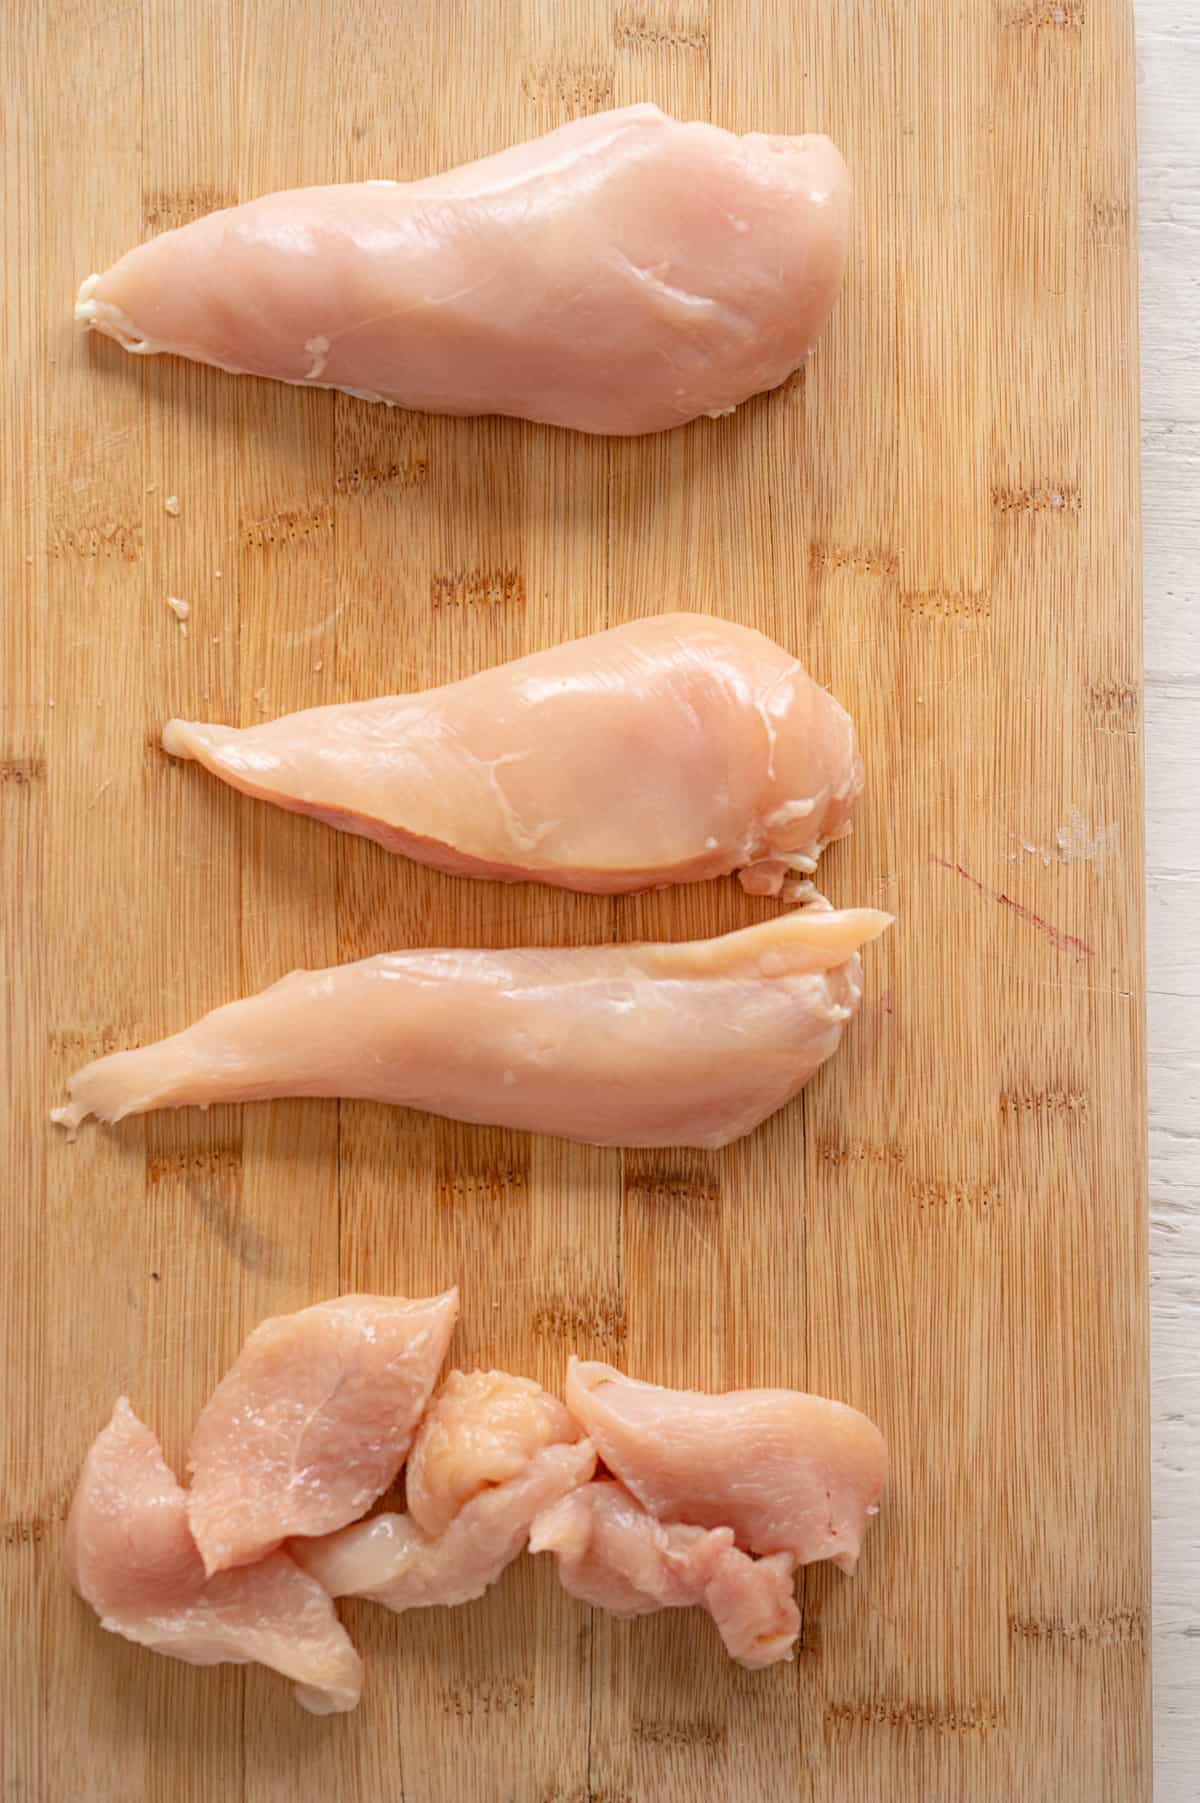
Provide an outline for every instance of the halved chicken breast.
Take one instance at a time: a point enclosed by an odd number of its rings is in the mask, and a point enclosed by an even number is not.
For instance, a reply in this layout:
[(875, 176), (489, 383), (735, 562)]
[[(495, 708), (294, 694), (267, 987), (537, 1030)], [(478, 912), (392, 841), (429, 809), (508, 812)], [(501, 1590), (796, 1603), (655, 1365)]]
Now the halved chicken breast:
[(598, 433), (640, 434), (729, 411), (755, 392), (776, 387), (805, 360), (834, 302), (847, 256), (850, 202), (848, 172), (834, 145), (824, 137), (738, 136), (708, 124), (677, 122), (645, 103), (577, 120), (539, 139), (427, 179), (406, 183), (377, 181), (272, 194), (169, 231), (82, 283), (76, 317), (137, 353), (171, 352), (223, 367), (446, 414), (507, 414)]
[(260, 1559), (289, 1536), (324, 1534), (355, 1520), (388, 1488), (402, 1465), (437, 1378), (458, 1314), (458, 1290), (453, 1288), (442, 1295), (420, 1300), (350, 1294), (259, 1324), (200, 1414), (189, 1447), (188, 1522), (209, 1574)]
[(199, 1665), (258, 1662), (293, 1679), (297, 1700), (314, 1714), (352, 1710), (361, 1694), (362, 1665), (335, 1613), (328, 1593), (283, 1552), (276, 1551), (254, 1565), (209, 1577), (188, 1525), (186, 1495), (164, 1462), (157, 1439), (122, 1397), (88, 1454), (71, 1507), (66, 1534), (66, 1563), (73, 1588), (93, 1607), (105, 1628), (158, 1652)]
[(606, 1363), (568, 1361), (566, 1404), (613, 1474), (657, 1520), (732, 1529), (738, 1546), (757, 1554), (785, 1553), (798, 1565), (828, 1558), (848, 1573), (855, 1569), (868, 1519), (876, 1512), (886, 1477), (887, 1457), (883, 1436), (869, 1419), (848, 1405), (795, 1391), (756, 1389), (715, 1394), (667, 1389), (627, 1377)]
[(638, 620), (510, 662), (430, 691), (312, 709), (242, 728), (172, 720), (161, 737), (170, 755), (193, 759), (244, 793), (311, 815), (453, 874), (535, 881), (592, 893), (622, 893), (742, 872), (743, 886), (755, 893), (778, 893), (790, 876), (809, 877), (824, 846), (847, 833), (864, 780), (851, 718), (790, 654), (753, 629), (703, 614), (676, 613)]
[(68, 1104), (52, 1116), (73, 1131), (89, 1114), (111, 1122), (158, 1107), (287, 1096), (340, 1096), (403, 1104), (461, 1120), (511, 1126), (601, 1145), (719, 1147), (748, 1132), (793, 1096), (835, 1048), (862, 995), (858, 947), (885, 931), (891, 917), (873, 910), (804, 910), (710, 940), (687, 943), (507, 951), (419, 951), (383, 956), (320, 972), (295, 972), (259, 995), (216, 1010), (190, 1028), (153, 1045), (100, 1058), (70, 1079)]
[(559, 1579), (571, 1595), (620, 1617), (632, 1617), (663, 1608), (704, 1607), (712, 1617), (729, 1654), (742, 1665), (755, 1669), (790, 1657), (801, 1626), (793, 1585), (794, 1561), (787, 1553), (756, 1560), (735, 1547), (733, 1530), (660, 1523), (619, 1483), (601, 1479), (574, 1490), (536, 1519), (528, 1544), (532, 1553), (550, 1552), (556, 1557)]

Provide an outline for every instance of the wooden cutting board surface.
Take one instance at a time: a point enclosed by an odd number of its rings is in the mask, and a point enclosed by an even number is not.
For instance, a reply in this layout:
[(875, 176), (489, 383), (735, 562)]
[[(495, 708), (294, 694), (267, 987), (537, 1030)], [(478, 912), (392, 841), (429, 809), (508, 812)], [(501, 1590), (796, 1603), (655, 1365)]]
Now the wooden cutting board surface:
[[(840, 4), (500, 2), (9, 4), (4, 32), (2, 741), (5, 1378), (0, 1559), (7, 1623), (0, 1786), (8, 1799), (638, 1803), (1131, 1801), (1149, 1795), (1147, 1381), (1142, 1007), (1141, 756), (1132, 36), (1125, 0), (845, 0)], [(553, 943), (711, 933), (766, 914), (731, 882), (618, 902), (453, 881), (232, 794), (156, 749), (168, 715), (238, 721), (437, 681), (666, 606), (711, 610), (757, 625), (797, 650), (857, 716), (870, 780), (855, 836), (822, 866), (831, 897), (894, 910), (896, 929), (867, 955), (868, 996), (842, 1050), (797, 1104), (721, 1155), (600, 1152), (333, 1101), (169, 1113), (66, 1143), (46, 1122), (71, 1070), (95, 1054), (157, 1036), (289, 970), (415, 944)], [(557, 1386), (571, 1350), (680, 1385), (800, 1385), (856, 1403), (887, 1431), (895, 1475), (857, 1577), (806, 1574), (798, 1661), (757, 1675), (730, 1666), (704, 1618), (676, 1613), (620, 1625), (565, 1598), (546, 1563), (527, 1560), (476, 1606), (397, 1619), (363, 1605), (345, 1611), (369, 1672), (357, 1714), (316, 1722), (261, 1670), (189, 1670), (105, 1636), (62, 1577), (62, 1524), (82, 1456), (120, 1391), (158, 1428), (174, 1461), (210, 1388), (258, 1319), (348, 1289), (424, 1293), (456, 1279), (464, 1295), (454, 1362), (506, 1365)], [(594, 109), (645, 98), (738, 129), (829, 130), (853, 167), (858, 217), (846, 290), (807, 374), (729, 418), (641, 442), (600, 442), (505, 421), (442, 421), (123, 353), (72, 330), (76, 282), (146, 235), (273, 187), (439, 170)], [(165, 600), (190, 601), (186, 638)]]

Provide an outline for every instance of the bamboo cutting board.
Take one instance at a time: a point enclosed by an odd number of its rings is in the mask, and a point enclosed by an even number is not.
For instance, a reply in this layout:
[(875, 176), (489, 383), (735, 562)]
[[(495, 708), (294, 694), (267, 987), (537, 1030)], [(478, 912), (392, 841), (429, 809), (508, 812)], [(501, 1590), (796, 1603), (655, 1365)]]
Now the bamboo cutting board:
[[(7, 0), (4, 58), (2, 835), (5, 1359), (0, 1566), (7, 1614), (1, 1773), (5, 1798), (468, 1803), (785, 1802), (1126, 1803), (1149, 1796), (1147, 1383), (1142, 1010), (1141, 757), (1132, 38), (1125, 0), (844, 0), (838, 5), (496, 0), (95, 5)], [(450, 880), (234, 795), (156, 749), (168, 715), (236, 720), (436, 681), (635, 615), (680, 605), (752, 622), (796, 649), (856, 714), (870, 780), (856, 835), (822, 866), (831, 897), (894, 910), (896, 929), (867, 955), (868, 998), (839, 1055), (792, 1108), (722, 1155), (596, 1152), (354, 1104), (287, 1104), (160, 1115), (66, 1143), (46, 1122), (71, 1070), (100, 1051), (157, 1036), (292, 969), (414, 944), (506, 944), (712, 933), (764, 914), (729, 883), (616, 902)], [(506, 1365), (558, 1386), (570, 1350), (670, 1383), (800, 1385), (857, 1403), (885, 1428), (895, 1475), (856, 1579), (807, 1573), (799, 1660), (759, 1675), (733, 1669), (698, 1615), (616, 1624), (566, 1599), (545, 1563), (526, 1560), (476, 1606), (397, 1619), (362, 1605), (345, 1613), (369, 1666), (363, 1706), (350, 1718), (315, 1722), (263, 1671), (184, 1669), (103, 1634), (61, 1575), (62, 1522), (84, 1450), (124, 1390), (179, 1461), (197, 1409), (256, 1321), (345, 1289), (424, 1293), (458, 1279), (464, 1303), (454, 1362)], [(72, 332), (75, 284), (145, 235), (273, 187), (438, 170), (594, 109), (644, 98), (739, 129), (828, 129), (855, 172), (858, 221), (845, 295), (807, 373), (732, 417), (641, 442), (600, 442), (509, 422), (436, 420), (122, 353)], [(165, 597), (192, 604), (184, 638)]]

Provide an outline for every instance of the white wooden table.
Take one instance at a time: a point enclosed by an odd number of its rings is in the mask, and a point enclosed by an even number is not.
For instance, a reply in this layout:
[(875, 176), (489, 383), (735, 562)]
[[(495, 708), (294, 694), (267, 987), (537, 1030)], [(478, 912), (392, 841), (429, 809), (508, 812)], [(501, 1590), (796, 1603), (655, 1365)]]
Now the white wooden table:
[(1142, 413), (1145, 555), (1148, 978), (1154, 1565), (1156, 1803), (1195, 1803), (1200, 1797), (1200, 1004), (1200, 759), (1200, 0), (1138, 0), (1138, 51)]

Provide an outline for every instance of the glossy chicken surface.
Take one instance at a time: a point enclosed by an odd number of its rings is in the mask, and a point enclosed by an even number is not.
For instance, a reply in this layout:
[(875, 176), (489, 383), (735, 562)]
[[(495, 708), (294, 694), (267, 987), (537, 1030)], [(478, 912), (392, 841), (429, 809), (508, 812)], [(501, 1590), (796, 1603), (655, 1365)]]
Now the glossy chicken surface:
[(563, 1403), (532, 1380), (496, 1370), (450, 1371), (421, 1422), (405, 1470), (406, 1508), (423, 1532), (434, 1537), (444, 1532), (464, 1504), (484, 1487), (500, 1485), (520, 1475), (532, 1458), (547, 1447), (580, 1439), (580, 1431)]
[(570, 1360), (565, 1393), (568, 1408), (597, 1449), (605, 1465), (656, 1519), (711, 1528), (730, 1527), (740, 1548), (763, 1555), (786, 1553), (797, 1565), (828, 1559), (844, 1570), (854, 1571), (869, 1518), (876, 1513), (888, 1469), (884, 1437), (868, 1418), (845, 1404), (791, 1390), (754, 1389), (716, 1394), (668, 1389), (627, 1377), (607, 1364)]
[(850, 717), (790, 654), (753, 629), (703, 614), (675, 613), (630, 622), (423, 692), (316, 708), (242, 728), (171, 720), (161, 742), (171, 755), (195, 760), (236, 789), (309, 815), (454, 874), (540, 882), (582, 891), (614, 894), (742, 872), (743, 885), (754, 893), (772, 893), (811, 876), (823, 847), (846, 833), (863, 785), (863, 767)]
[(71, 1583), (108, 1629), (153, 1650), (197, 1665), (258, 1662), (292, 1679), (297, 1700), (313, 1713), (325, 1714), (353, 1709), (361, 1692), (362, 1667), (324, 1589), (279, 1550), (253, 1565), (208, 1577), (188, 1524), (186, 1494), (165, 1464), (157, 1439), (120, 1397), (110, 1422), (90, 1448), (72, 1503), (66, 1531), (66, 1561)]
[(748, 1132), (793, 1096), (835, 1048), (863, 993), (858, 947), (884, 932), (891, 917), (873, 910), (803, 910), (714, 939), (680, 944), (610, 945), (510, 951), (419, 951), (383, 956), (320, 972), (295, 972), (259, 995), (218, 1009), (184, 1031), (153, 1045), (97, 1059), (70, 1079), (68, 1103), (53, 1118), (73, 1130), (90, 1114), (111, 1122), (158, 1107), (287, 1096), (339, 1096), (402, 1104), (457, 1119), (511, 1126), (601, 1145), (719, 1147)]
[[(852, 1571), (886, 1476), (886, 1450), (878, 1430), (853, 1408), (793, 1391), (751, 1390), (721, 1394), (669, 1390), (628, 1378), (605, 1364), (568, 1361), (566, 1406), (531, 1380), (495, 1370), (455, 1371), (428, 1397), (458, 1303), (454, 1290), (423, 1303), (352, 1295), (263, 1323), (205, 1410), (197, 1440), (220, 1455), (213, 1468), (228, 1492), (223, 1514), (203, 1492), (181, 1490), (154, 1439), (123, 1398), (87, 1456), (70, 1514), (65, 1549), (72, 1583), (112, 1632), (195, 1663), (260, 1661), (292, 1677), (304, 1706), (319, 1713), (353, 1708), (361, 1685), (360, 1665), (332, 1610), (332, 1596), (373, 1600), (396, 1612), (479, 1599), (524, 1549), (550, 1555), (570, 1594), (621, 1617), (692, 1606), (708, 1611), (730, 1656), (750, 1669), (791, 1657), (801, 1622), (793, 1590), (796, 1566), (824, 1558)], [(225, 1535), (217, 1554), (253, 1559), (208, 1575), (188, 1514)], [(358, 1519), (396, 1474), (408, 1451), (405, 1508)]]
[(806, 359), (834, 302), (847, 256), (850, 198), (846, 166), (828, 138), (732, 134), (708, 124), (676, 122), (645, 103), (577, 120), (540, 138), (430, 178), (406, 183), (383, 180), (276, 193), (198, 219), (138, 247), (81, 286), (76, 317), (136, 353), (172, 352), (233, 371), (326, 387), (434, 413), (511, 415), (596, 433), (640, 434), (731, 411), (749, 396), (777, 386)]
[(213, 1394), (196, 1424), (189, 1450), (188, 1521), (209, 1573), (258, 1560), (290, 1536), (324, 1534), (355, 1520), (388, 1488), (402, 1465), (434, 1387), (458, 1314), (458, 1291), (454, 1288), (440, 1296), (419, 1300), (351, 1294), (260, 1323)]
[(530, 1540), (531, 1552), (554, 1554), (560, 1580), (571, 1595), (620, 1617), (636, 1616), (662, 1608), (703, 1607), (712, 1617), (730, 1656), (753, 1669), (790, 1658), (801, 1624), (793, 1586), (794, 1561), (787, 1553), (756, 1560), (737, 1548), (730, 1527), (711, 1529), (659, 1522), (619, 1483), (602, 1480), (577, 1488), (537, 1518)]
[(464, 1602), (482, 1595), (523, 1549), (535, 1516), (594, 1475), (596, 1455), (562, 1404), (530, 1380), (495, 1371), (450, 1374), (418, 1430), (406, 1472), (406, 1514), (383, 1513), (318, 1541), (290, 1543), (294, 1557), (334, 1595), (365, 1596), (396, 1610)]

